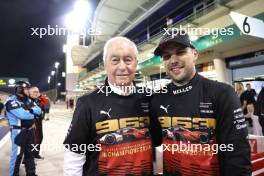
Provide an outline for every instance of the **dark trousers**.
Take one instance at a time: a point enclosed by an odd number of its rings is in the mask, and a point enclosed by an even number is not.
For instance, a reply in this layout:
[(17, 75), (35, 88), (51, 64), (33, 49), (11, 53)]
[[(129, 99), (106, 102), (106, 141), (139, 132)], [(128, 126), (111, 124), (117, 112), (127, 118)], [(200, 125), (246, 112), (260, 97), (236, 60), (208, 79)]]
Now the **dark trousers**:
[(27, 176), (35, 176), (35, 165), (33, 153), (33, 148), (32, 144), (34, 144), (34, 133), (33, 129), (23, 129), (27, 131), (24, 134), (23, 132), (23, 136), (16, 136), (19, 137), (23, 140), (26, 140), (17, 146), (16, 144), (12, 144), (16, 146), (21, 149), (20, 150), (15, 158), (15, 163), (13, 173), (14, 176), (19, 176), (19, 168), (23, 157), (25, 163), (26, 175)]
[(42, 119), (38, 119), (37, 121), (36, 119), (35, 126), (36, 124), (36, 129), (34, 129), (35, 138), (34, 140), (34, 144), (36, 145), (36, 149), (38, 150), (34, 150), (34, 155), (37, 156), (39, 155), (40, 150), (40, 146), (43, 140), (43, 132), (42, 123)]

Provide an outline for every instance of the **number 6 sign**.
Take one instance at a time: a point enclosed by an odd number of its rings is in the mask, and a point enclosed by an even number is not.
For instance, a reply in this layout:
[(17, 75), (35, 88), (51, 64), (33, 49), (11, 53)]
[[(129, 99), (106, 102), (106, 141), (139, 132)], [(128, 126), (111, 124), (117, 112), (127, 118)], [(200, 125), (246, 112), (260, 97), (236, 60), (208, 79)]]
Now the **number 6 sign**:
[(250, 17), (233, 11), (229, 14), (238, 27), (242, 32), (243, 34), (247, 35), (256, 36), (254, 37), (264, 38), (264, 23), (263, 21), (256, 18)]

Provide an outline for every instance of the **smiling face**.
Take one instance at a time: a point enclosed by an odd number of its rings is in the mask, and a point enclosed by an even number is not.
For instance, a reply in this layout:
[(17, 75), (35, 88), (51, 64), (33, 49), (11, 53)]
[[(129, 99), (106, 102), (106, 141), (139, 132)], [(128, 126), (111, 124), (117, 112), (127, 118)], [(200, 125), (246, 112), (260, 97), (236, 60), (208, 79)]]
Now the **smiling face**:
[(173, 82), (177, 84), (184, 85), (188, 83), (194, 76), (196, 71), (195, 68), (195, 62), (198, 58), (198, 54), (196, 50), (188, 47), (185, 47), (176, 43), (168, 43), (163, 46), (162, 47), (162, 56), (164, 63), (165, 69), (167, 73), (171, 78)]
[(110, 43), (108, 46), (107, 52), (105, 60), (105, 69), (108, 77), (108, 81), (112, 84), (116, 86), (127, 86), (131, 85), (134, 79), (137, 65), (137, 61), (135, 49), (132, 44), (132, 43), (125, 40), (116, 40)]

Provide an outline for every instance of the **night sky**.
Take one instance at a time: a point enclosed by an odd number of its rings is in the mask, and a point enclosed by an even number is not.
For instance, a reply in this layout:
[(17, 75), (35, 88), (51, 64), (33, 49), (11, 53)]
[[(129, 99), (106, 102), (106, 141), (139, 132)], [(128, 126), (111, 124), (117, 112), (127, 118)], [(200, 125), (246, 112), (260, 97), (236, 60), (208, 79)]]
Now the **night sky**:
[(73, 1), (65, 0), (1, 0), (0, 5), (0, 62), (1, 60), (0, 68), (0, 77), (26, 77), (30, 79), (31, 84), (39, 86), (43, 90), (48, 88), (47, 78), (54, 67), (54, 63), (57, 61), (61, 63), (60, 68), (60, 73), (65, 70), (65, 57), (62, 51), (62, 47), (66, 40), (66, 36), (45, 36), (41, 39), (37, 35), (31, 36), (33, 31), (29, 28), (47, 27), (47, 25), (64, 27), (64, 16), (73, 9)]

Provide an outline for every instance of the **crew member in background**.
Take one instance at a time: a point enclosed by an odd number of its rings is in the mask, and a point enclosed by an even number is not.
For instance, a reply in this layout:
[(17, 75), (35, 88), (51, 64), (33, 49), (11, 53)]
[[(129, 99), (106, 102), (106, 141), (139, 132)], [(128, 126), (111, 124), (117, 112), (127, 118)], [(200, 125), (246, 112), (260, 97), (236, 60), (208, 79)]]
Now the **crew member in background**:
[(50, 120), (50, 111), (51, 103), (49, 102), (51, 102), (49, 98), (45, 95), (41, 95), (41, 98), (44, 100), (40, 102), (44, 102), (41, 104), (43, 104), (45, 115), (44, 117), (46, 121)]
[(20, 81), (15, 84), (15, 95), (12, 95), (7, 101), (5, 105), (7, 116), (11, 131), (12, 149), (9, 172), (9, 176), (19, 176), (19, 169), (22, 158), (24, 154), (25, 166), (27, 176), (36, 176), (34, 157), (32, 152), (33, 148), (32, 144), (34, 144), (34, 129), (33, 131), (35, 121), (41, 113), (41, 109), (37, 105), (33, 104), (29, 98), (29, 94), (28, 90), (30, 86), (28, 82)]
[(246, 102), (246, 105), (251, 104), (255, 105), (254, 106), (255, 108), (256, 104), (257, 94), (254, 88), (253, 90), (251, 87), (251, 84), (249, 83), (246, 84), (246, 89), (243, 94), (244, 94)]
[(38, 150), (34, 150), (34, 157), (38, 159), (44, 159), (44, 158), (40, 156), (40, 146), (42, 142), (43, 138), (43, 129), (42, 122), (44, 118), (44, 108), (41, 101), (42, 101), (40, 97), (41, 96), (38, 88), (39, 87), (33, 86), (31, 88), (30, 86), (29, 93), (30, 97), (33, 103), (35, 103), (41, 108), (42, 112), (38, 119), (37, 118), (35, 122), (36, 128), (34, 130), (34, 142), (36, 145), (36, 149)]
[[(195, 67), (195, 62), (198, 57), (198, 53), (194, 46), (191, 42), (188, 35), (185, 31), (177, 31), (177, 35), (170, 32), (163, 35), (159, 44), (153, 53), (157, 56), (161, 56), (167, 73), (173, 81), (165, 87), (169, 92), (165, 94), (154, 94), (151, 103), (151, 118), (158, 118), (162, 126), (162, 130), (159, 135), (163, 134), (164, 158), (164, 175), (207, 175), (236, 176), (251, 176), (250, 147), (247, 138), (248, 135), (245, 121), (239, 100), (233, 88), (229, 85), (204, 78), (197, 73)], [(189, 145), (188, 150), (181, 150), (183, 145)], [(214, 146), (218, 146), (217, 151)]]

